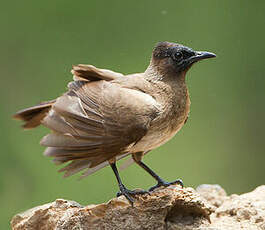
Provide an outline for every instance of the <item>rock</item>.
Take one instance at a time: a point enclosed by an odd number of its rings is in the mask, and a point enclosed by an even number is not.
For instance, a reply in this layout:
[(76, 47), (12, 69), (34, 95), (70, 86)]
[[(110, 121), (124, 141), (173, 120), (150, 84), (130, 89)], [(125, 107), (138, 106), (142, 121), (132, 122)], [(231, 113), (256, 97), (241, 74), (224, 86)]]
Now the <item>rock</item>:
[(205, 184), (198, 186), (196, 189), (196, 191), (200, 193), (204, 198), (214, 206), (218, 208), (219, 207), (221, 206), (223, 202), (227, 199), (227, 195), (224, 189), (219, 185), (214, 185)]
[(212, 223), (212, 227), (219, 229), (223, 228), (228, 229), (246, 229), (250, 230), (259, 229), (265, 230), (265, 185), (257, 187), (253, 192), (240, 195), (231, 195), (224, 201), (220, 207), (216, 209), (214, 213), (211, 216)]
[(134, 207), (133, 208), (123, 196), (112, 199), (106, 203), (95, 205), (82, 206), (76, 202), (59, 199), (51, 203), (36, 207), (13, 217), (11, 224), (13, 230), (31, 230), (36, 229), (41, 230), (56, 229), (54, 230), (101, 229), (166, 229), (170, 230), (213, 229), (265, 229), (265, 186), (260, 186), (252, 192), (241, 195), (235, 195), (227, 196), (224, 190), (219, 185), (202, 185), (197, 188), (197, 191), (191, 188), (185, 188), (183, 189), (178, 186), (173, 186), (157, 189), (150, 194), (140, 195), (135, 197)]

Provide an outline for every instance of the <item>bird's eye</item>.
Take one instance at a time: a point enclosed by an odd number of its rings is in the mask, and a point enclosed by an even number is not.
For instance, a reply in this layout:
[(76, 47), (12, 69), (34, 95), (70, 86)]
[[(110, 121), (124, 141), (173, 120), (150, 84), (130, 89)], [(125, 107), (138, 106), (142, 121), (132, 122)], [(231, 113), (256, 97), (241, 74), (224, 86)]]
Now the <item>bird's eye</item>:
[(173, 56), (173, 58), (177, 61), (181, 59), (182, 59), (183, 55), (181, 52), (175, 52)]

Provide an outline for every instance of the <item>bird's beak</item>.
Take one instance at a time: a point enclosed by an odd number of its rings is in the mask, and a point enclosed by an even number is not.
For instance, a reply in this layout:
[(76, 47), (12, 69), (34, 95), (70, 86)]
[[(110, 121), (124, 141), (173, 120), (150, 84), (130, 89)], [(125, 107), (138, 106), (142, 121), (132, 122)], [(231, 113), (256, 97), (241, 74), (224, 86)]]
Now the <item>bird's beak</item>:
[(217, 56), (213, 53), (205, 51), (196, 51), (194, 56), (190, 57), (189, 60), (189, 61), (193, 63), (201, 60), (215, 57)]

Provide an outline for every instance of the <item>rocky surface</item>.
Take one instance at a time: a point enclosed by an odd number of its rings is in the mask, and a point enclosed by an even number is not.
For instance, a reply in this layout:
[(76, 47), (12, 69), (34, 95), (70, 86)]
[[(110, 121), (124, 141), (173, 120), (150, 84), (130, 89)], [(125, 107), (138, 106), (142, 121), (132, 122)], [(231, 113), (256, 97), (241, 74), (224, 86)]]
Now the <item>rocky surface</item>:
[(181, 188), (177, 186), (171, 186), (167, 188), (160, 188), (154, 191), (149, 196), (148, 194), (136, 196), (136, 201), (133, 208), (123, 196), (111, 199), (109, 202), (103, 204), (83, 206), (73, 201), (58, 199), (51, 203), (36, 207), (25, 212), (15, 215), (11, 222), (12, 230), (31, 230), (35, 229), (42, 230), (54, 229), (58, 230), (113, 229), (153, 229), (182, 230), (199, 229), (204, 230), (233, 229), (246, 229), (250, 230), (259, 229), (265, 229), (265, 186), (260, 186), (253, 191), (242, 195), (235, 195), (227, 196), (225, 191), (219, 185), (201, 185), (195, 190), (191, 188)]

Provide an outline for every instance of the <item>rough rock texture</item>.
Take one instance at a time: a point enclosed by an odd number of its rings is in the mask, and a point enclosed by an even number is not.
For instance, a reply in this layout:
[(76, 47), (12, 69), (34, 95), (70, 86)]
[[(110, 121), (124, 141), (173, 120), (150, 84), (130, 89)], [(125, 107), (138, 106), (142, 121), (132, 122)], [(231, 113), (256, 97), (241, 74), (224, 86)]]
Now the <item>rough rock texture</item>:
[(154, 191), (150, 194), (136, 196), (136, 201), (133, 208), (123, 196), (113, 199), (106, 203), (95, 205), (82, 206), (76, 202), (59, 199), (51, 203), (36, 207), (13, 217), (11, 224), (13, 230), (20, 230), (24, 229), (31, 230), (35, 229), (42, 230), (54, 229), (58, 230), (111, 229), (153, 229), (182, 230), (199, 229), (204, 230), (209, 229), (213, 230), (224, 229), (246, 229), (250, 230), (259, 229), (265, 229), (265, 186), (260, 186), (253, 191), (242, 195), (235, 195), (227, 196), (224, 190), (219, 185), (202, 185), (197, 188), (197, 192), (191, 188), (186, 188), (182, 189), (177, 186), (171, 186), (167, 188), (161, 188)]

